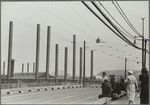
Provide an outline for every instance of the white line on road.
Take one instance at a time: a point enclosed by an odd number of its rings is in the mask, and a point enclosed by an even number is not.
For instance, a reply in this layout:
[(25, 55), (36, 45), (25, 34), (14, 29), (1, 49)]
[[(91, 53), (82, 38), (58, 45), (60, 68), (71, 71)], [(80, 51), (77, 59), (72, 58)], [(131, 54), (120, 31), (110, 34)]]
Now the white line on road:
[[(46, 91), (36, 91), (36, 93), (31, 92), (30, 94), (30, 92), (26, 93), (19, 93), (15, 96), (11, 95), (10, 97), (10, 94), (7, 98), (7, 96), (3, 97), (1, 97), (2, 99), (15, 98), (16, 100), (16, 98), (16, 97), (21, 96), (27, 95), (28, 96), (29, 94), (29, 97), (32, 93), (32, 95), (36, 95), (47, 92), (53, 92), (51, 93), (58, 91), (62, 91), (60, 90), (52, 90), (48, 91), (44, 90)], [(18, 100), (19, 99), (21, 98), (17, 98)], [(80, 89), (84, 89), (82, 88), (80, 88)], [(79, 91), (79, 87), (78, 89)], [(67, 92), (67, 89), (66, 90)]]
[[(48, 103), (55, 101), (61, 100), (69, 98), (75, 97), (87, 94), (96, 93), (100, 91), (95, 91), (97, 92), (91, 92), (83, 94), (80, 94), (72, 96), (62, 98), (49, 101), (44, 102), (45, 103), (50, 102)], [(39, 102), (43, 104), (43, 102), (44, 101)]]
[[(35, 93), (25, 94), (19, 95), (15, 97), (12, 96), (11, 98), (13, 98), (9, 100), (13, 100), (9, 103), (15, 102), (13, 101), (18, 102), (15, 100), (22, 99), (26, 99), (30, 97), (31, 98), (35, 96), (41, 96), (42, 99), (42, 96), (46, 96), (44, 95), (48, 94), (48, 92), (50, 93), (61, 92), (59, 91), (64, 92), (69, 90), (62, 90), (64, 91), (59, 90), (57, 91), (50, 91), (46, 92), (47, 91)], [(5, 100), (7, 103), (8, 101), (7, 97), (6, 97), (3, 99), (1, 100)], [(60, 94), (58, 95), (64, 95), (64, 93)], [(81, 89), (77, 89), (80, 90), (84, 88), (79, 88)], [(34, 100), (38, 100), (40, 99), (36, 99)], [(54, 96), (53, 94), (52, 98)], [(76, 90), (75, 88), (74, 90)], [(29, 99), (28, 101), (30, 101)], [(42, 93), (42, 94), (41, 95), (41, 93)], [(21, 97), (18, 97), (19, 96)], [(43, 98), (44, 98), (45, 97), (43, 97)], [(4, 104), (4, 101), (3, 102)]]

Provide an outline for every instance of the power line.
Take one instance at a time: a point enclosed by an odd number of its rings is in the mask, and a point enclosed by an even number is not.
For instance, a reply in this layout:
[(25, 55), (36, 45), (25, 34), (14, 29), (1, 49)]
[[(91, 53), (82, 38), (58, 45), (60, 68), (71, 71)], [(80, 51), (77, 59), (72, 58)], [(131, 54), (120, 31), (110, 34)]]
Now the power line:
[[(25, 24), (33, 28), (36, 28), (36, 26), (30, 24), (21, 20), (15, 18), (5, 14), (2, 14), (9, 17), (10, 18), (17, 20), (16, 22), (19, 23), (20, 22)], [(70, 40), (63, 37), (55, 34), (53, 32), (52, 34), (65, 40), (71, 42)], [(46, 30), (42, 29), (41, 28), (42, 32), (46, 33)]]
[[(132, 37), (135, 37), (128, 32), (114, 19), (113, 16), (107, 11), (107, 9), (100, 3), (100, 1), (98, 1), (99, 3), (112, 18), (125, 32), (128, 33), (129, 35), (126, 34), (124, 33), (125, 35), (127, 35), (128, 37), (132, 38)], [(130, 36), (129, 36), (130, 35)]]
[(140, 36), (141, 36), (138, 31), (137, 31), (129, 20), (121, 8), (117, 1), (116, 2), (117, 4), (120, 9), (130, 24), (136, 33)]
[(89, 6), (83, 1), (81, 1), (93, 14), (104, 24), (112, 31), (123, 40), (129, 44), (129, 43), (120, 36), (119, 35), (119, 34), (114, 31), (108, 24), (104, 22), (105, 21), (101, 19)]
[[(36, 28), (37, 27), (33, 25), (23, 21), (10, 16), (6, 14), (3, 14), (3, 16), (7, 17), (5, 18), (10, 18), (15, 19), (17, 23), (25, 23), (23, 24), (27, 25), (32, 28)], [(52, 35), (56, 35), (55, 36), (65, 40), (72, 43), (72, 40), (65, 38), (56, 34), (52, 33)], [(41, 32), (47, 33), (46, 32), (46, 30), (41, 28)], [(78, 43), (76, 42), (77, 45), (80, 46), (79, 43), (78, 41)]]
[[(96, 3), (94, 3), (94, 1), (91, 1), (91, 2), (102, 15), (117, 31), (119, 34), (114, 33), (130, 45), (138, 49), (142, 50), (142, 48), (140, 48), (138, 46), (135, 46), (131, 41), (128, 40), (119, 30), (119, 28), (116, 25), (113, 24), (113, 22), (100, 10), (100, 8), (96, 5)], [(148, 50), (146, 50), (148, 54), (149, 52)], [(122, 37), (119, 36), (119, 34), (121, 35)], [(124, 37), (122, 38), (122, 37)]]
[(133, 31), (137, 34), (129, 23), (120, 11), (114, 2), (112, 0), (112, 2), (116, 8), (123, 18)]
[(86, 22), (76, 11), (69, 3), (68, 4), (79, 17), (89, 28), (93, 31), (94, 35), (99, 36), (97, 35), (96, 34), (96, 33)]
[[(118, 6), (118, 7), (116, 5), (113, 1), (112, 2), (118, 11), (127, 23), (131, 28), (138, 35), (141, 36), (136, 29), (133, 26), (117, 2), (116, 2)], [(119, 6), (120, 10), (118, 9)], [(120, 10), (123, 12), (121, 13)], [(123, 14), (122, 14), (123, 13)], [(124, 15), (124, 16), (123, 16)]]
[(58, 18), (64, 22), (68, 24), (76, 29), (80, 31), (86, 35), (88, 35), (90, 37), (94, 38), (95, 40), (95, 38), (85, 32), (74, 26), (68, 22), (58, 16), (54, 14), (48, 10), (44, 8), (36, 3), (33, 3), (36, 5), (40, 7), (49, 13)]
[[(113, 22), (99, 8), (93, 1), (90, 2), (96, 7), (97, 10), (102, 14), (103, 17), (105, 18), (117, 31), (119, 34), (116, 33), (115, 31), (112, 31), (115, 32), (116, 35), (119, 36), (121, 39), (128, 43), (129, 45), (133, 46), (133, 47), (138, 48), (137, 46), (135, 46), (133, 43), (130, 42), (124, 35), (122, 35), (122, 33), (119, 31), (119, 28), (116, 25), (113, 24)], [(119, 34), (121, 34), (119, 35)], [(121, 36), (123, 36), (121, 37)], [(121, 35), (121, 36), (120, 36)], [(140, 48), (139, 49), (140, 49)]]

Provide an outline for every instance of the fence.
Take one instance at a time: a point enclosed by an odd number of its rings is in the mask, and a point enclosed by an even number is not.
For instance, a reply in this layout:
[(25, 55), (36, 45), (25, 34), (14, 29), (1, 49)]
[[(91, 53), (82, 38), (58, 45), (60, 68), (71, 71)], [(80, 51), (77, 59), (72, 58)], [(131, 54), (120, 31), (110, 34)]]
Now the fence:
[[(63, 79), (1, 79), (1, 89), (6, 89), (17, 88), (32, 87), (48, 86), (52, 86), (67, 85), (78, 85), (79, 83), (79, 81), (77, 80), (66, 80), (66, 81)], [(85, 82), (85, 86), (87, 86), (87, 87), (91, 85), (100, 85), (101, 83), (100, 81), (94, 80), (86, 80)]]

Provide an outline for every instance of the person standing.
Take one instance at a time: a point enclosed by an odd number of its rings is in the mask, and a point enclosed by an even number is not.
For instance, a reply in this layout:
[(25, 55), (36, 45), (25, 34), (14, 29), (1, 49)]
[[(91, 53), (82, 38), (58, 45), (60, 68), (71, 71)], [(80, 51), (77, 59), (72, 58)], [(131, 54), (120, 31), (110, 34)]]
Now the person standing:
[(127, 93), (127, 97), (129, 101), (129, 104), (134, 104), (135, 102), (134, 103), (135, 95), (135, 84), (138, 90), (138, 88), (137, 81), (134, 75), (133, 76), (133, 72), (131, 69), (129, 72), (128, 70), (128, 75), (125, 80)]
[(146, 67), (144, 67), (141, 69), (141, 73), (143, 73), (139, 75), (139, 80), (141, 83), (140, 82), (141, 86), (140, 84), (141, 89), (140, 96), (140, 104), (149, 104), (149, 75)]
[(107, 77), (105, 72), (103, 72), (102, 76), (103, 74), (102, 79), (102, 93), (103, 97), (106, 97), (106, 101), (105, 104), (107, 104), (108, 100), (109, 97), (110, 99), (111, 95), (111, 85), (109, 79), (108, 81), (108, 77)]

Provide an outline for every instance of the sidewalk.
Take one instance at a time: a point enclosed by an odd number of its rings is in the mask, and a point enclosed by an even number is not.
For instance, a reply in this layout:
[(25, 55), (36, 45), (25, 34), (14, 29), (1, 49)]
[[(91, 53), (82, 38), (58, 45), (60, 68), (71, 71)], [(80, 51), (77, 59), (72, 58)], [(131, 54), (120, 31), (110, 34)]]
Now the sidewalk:
[[(120, 99), (113, 101), (108, 102), (108, 104), (117, 104), (121, 105), (124, 104), (128, 104), (127, 95), (125, 96), (120, 98)], [(136, 104), (140, 104), (140, 98), (138, 98), (139, 93), (136, 92), (135, 95), (135, 102)]]

